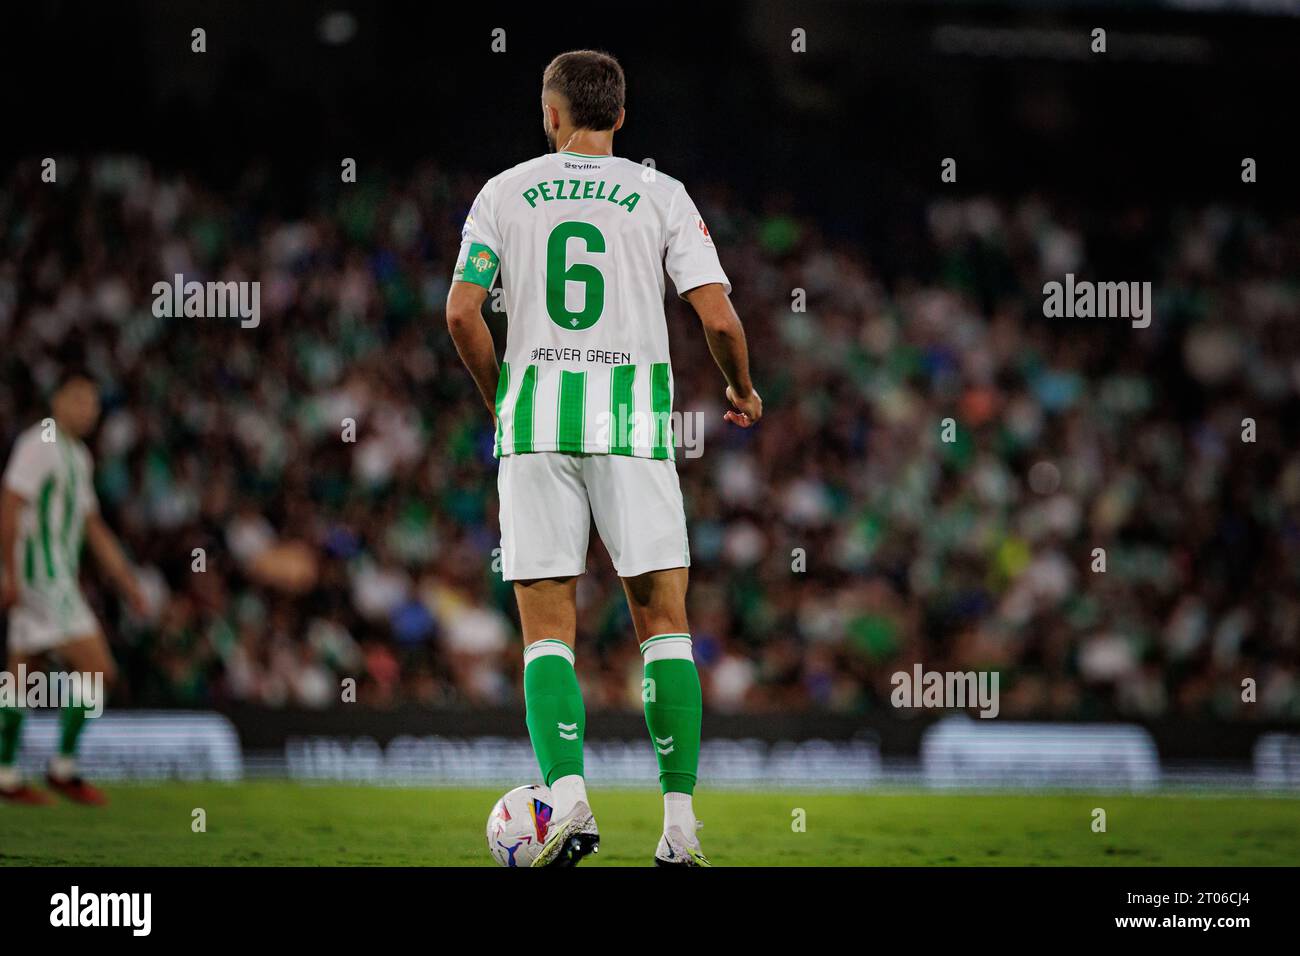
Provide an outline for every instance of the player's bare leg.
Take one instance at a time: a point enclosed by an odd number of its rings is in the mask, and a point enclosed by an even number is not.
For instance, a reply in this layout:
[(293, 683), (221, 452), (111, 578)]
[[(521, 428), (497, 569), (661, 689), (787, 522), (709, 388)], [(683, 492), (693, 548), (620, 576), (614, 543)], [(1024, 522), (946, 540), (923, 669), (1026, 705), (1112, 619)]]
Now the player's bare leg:
[[(69, 702), (62, 710), (59, 752), (51, 761), (46, 778), (47, 785), (54, 791), (75, 802), (90, 805), (104, 805), (108, 799), (99, 789), (84, 781), (79, 774), (76, 761), (77, 746), (86, 718), (86, 703), (95, 703), (102, 708), (104, 701)], [(93, 634), (61, 645), (56, 651), (63, 665), (70, 671), (84, 674), (101, 676), (105, 696), (116, 681), (117, 671), (105, 638), (100, 634)]]
[[(24, 714), (22, 709), (15, 707), (0, 707), (0, 799), (11, 802), (30, 805), (45, 805), (53, 802), (47, 794), (28, 785), (23, 779), (17, 767), (17, 757)], [(35, 659), (27, 655), (10, 653), (6, 662), (8, 672), (16, 675), (21, 668), (31, 669)]]
[(513, 582), (519, 609), (525, 647), (538, 641), (552, 638), (562, 640), (572, 648), (576, 633), (576, 577)]
[(551, 788), (554, 806), (542, 851), (532, 866), (573, 866), (584, 856), (598, 850), (599, 837), (587, 798), (583, 773), (583, 738), (585, 730), (585, 711), (574, 667), (574, 644), (576, 632), (576, 577), (514, 582), (524, 639), (524, 687), (529, 733), (545, 783)]
[(691, 801), (698, 773), (702, 707), (701, 688), (693, 657), (685, 603), (689, 575), (687, 567), (655, 571), (622, 580), (644, 660), (643, 700), (647, 723), (659, 763), (661, 787), (664, 795), (664, 834), (655, 855), (657, 866), (709, 866), (696, 835), (697, 823)]
[(689, 568), (682, 567), (651, 572), (622, 580), (638, 642), (645, 642), (655, 635), (674, 633), (687, 633), (686, 595), (689, 581)]

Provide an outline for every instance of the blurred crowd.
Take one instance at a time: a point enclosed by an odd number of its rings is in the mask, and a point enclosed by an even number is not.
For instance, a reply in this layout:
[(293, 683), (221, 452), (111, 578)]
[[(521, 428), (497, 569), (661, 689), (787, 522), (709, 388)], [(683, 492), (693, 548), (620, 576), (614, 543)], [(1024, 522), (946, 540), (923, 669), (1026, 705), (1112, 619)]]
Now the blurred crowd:
[[(766, 414), (760, 428), (741, 432), (723, 422), (723, 385), (689, 309), (669, 295), (677, 410), (702, 422), (700, 456), (677, 455), (692, 537), (691, 624), (708, 707), (728, 711), (884, 711), (896, 670), (1000, 670), (1003, 716), (1300, 718), (1300, 219), (1236, 206), (1083, 208), (1056, 197), (938, 200), (924, 210), (922, 251), (909, 274), (882, 274), (864, 249), (781, 207), (755, 211), (724, 187), (688, 183), (718, 245), (748, 337)], [(0, 442), (37, 420), (66, 348), (74, 344), (103, 389), (105, 416), (91, 444), (101, 505), (140, 570), (152, 611), (132, 616), (85, 560), (82, 576), (123, 670), (122, 703), (189, 707), (239, 700), (276, 707), (337, 707), (355, 678), (356, 699), (372, 706), (521, 704), (521, 650), (511, 589), (500, 580), (492, 426), (441, 320), (462, 218), (483, 179), (426, 165), (345, 185), (324, 177), (284, 200), (269, 169), (256, 164), (220, 187), (126, 157), (60, 165), (57, 185), (39, 182), (39, 166), (19, 166), (0, 187)], [(589, 708), (640, 709), (641, 663), (620, 588), (596, 535), (581, 589), (577, 664)], [(1044, 318), (1042, 285), (1067, 273), (1100, 280), (1153, 282), (1156, 319), (1144, 330), (1122, 319)], [(155, 317), (151, 287), (180, 273), (188, 279), (261, 281), (261, 321)]]

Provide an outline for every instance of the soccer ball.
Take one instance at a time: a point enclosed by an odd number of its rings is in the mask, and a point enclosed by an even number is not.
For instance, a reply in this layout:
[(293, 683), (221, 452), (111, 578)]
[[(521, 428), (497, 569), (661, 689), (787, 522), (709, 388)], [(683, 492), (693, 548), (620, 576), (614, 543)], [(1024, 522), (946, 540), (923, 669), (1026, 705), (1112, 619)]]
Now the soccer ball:
[(551, 820), (553, 803), (550, 789), (541, 785), (526, 785), (511, 790), (497, 801), (487, 820), (486, 833), (489, 850), (500, 865), (510, 867), (529, 867), (542, 849)]

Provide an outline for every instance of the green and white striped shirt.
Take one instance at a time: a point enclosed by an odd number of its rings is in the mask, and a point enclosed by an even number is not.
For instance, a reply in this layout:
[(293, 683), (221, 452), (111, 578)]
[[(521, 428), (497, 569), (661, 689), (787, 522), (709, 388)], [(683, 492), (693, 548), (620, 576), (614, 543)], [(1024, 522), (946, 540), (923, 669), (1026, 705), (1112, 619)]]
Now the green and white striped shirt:
[(16, 562), (24, 586), (42, 591), (76, 585), (86, 516), (99, 509), (92, 478), (92, 458), (84, 443), (51, 424), (37, 423), (21, 433), (15, 443), (3, 477), (3, 486), (21, 496), (26, 502), (20, 514), (15, 554), (6, 557)]
[(483, 187), (465, 222), (454, 278), (492, 288), (499, 274), (509, 325), (496, 402), (498, 425), (495, 451), (498, 456), (534, 452), (623, 455), (673, 459), (673, 382), (664, 305), (666, 272), (680, 295), (704, 284), (719, 283), (731, 291), (707, 228), (681, 183), (657, 171), (622, 158), (562, 152), (539, 157), (496, 176)]

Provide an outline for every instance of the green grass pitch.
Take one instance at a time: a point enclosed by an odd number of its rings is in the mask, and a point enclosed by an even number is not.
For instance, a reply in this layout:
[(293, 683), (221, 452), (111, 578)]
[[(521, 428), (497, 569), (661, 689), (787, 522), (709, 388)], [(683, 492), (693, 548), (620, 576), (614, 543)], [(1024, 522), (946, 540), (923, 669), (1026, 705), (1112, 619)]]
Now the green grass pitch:
[[(1300, 859), (1300, 800), (1229, 795), (963, 794), (920, 792), (867, 792), (859, 794), (742, 793), (704, 790), (696, 798), (704, 848), (717, 866), (780, 865), (1295, 865)], [(235, 785), (205, 784), (126, 785), (109, 788), (112, 804), (101, 810), (65, 804), (41, 809), (0, 804), (0, 865), (491, 865), (484, 834), (486, 815), (499, 794), (496, 790), (313, 786), (284, 782), (254, 782)], [(592, 790), (592, 801), (602, 833), (601, 853), (582, 865), (649, 865), (661, 829), (661, 799), (655, 791)], [(1107, 833), (1092, 831), (1093, 809), (1106, 810)], [(206, 811), (206, 833), (192, 832), (194, 809)], [(796, 807), (806, 812), (806, 832), (792, 829)]]

